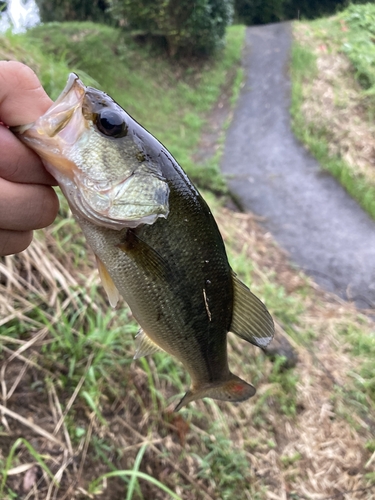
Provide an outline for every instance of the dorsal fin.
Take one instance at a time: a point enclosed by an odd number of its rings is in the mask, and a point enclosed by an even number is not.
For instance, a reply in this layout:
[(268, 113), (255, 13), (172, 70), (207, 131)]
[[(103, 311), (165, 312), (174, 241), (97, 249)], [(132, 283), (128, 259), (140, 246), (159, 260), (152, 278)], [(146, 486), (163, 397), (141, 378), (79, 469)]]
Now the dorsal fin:
[(133, 359), (137, 359), (141, 357), (161, 351), (162, 352), (166, 352), (148, 337), (142, 329), (140, 329), (135, 337), (136, 341), (136, 351)]
[(259, 347), (264, 348), (270, 343), (274, 335), (274, 324), (272, 318), (264, 304), (252, 293), (246, 285), (239, 280), (232, 270), (234, 294), (233, 307), (233, 316), (230, 331), (245, 340)]
[(98, 269), (100, 278), (103, 286), (106, 292), (111, 306), (114, 307), (116, 306), (119, 299), (120, 295), (112, 279), (109, 274), (107, 269), (103, 263), (97, 255), (95, 255)]

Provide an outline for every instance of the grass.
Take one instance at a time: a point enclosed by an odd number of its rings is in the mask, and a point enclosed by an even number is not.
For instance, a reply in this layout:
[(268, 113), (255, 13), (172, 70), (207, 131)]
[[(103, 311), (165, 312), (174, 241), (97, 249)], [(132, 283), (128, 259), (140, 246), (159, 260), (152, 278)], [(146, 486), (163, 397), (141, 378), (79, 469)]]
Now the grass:
[[(0, 259), (0, 378), (2, 419), (0, 425), (0, 497), (6, 500), (18, 497), (53, 499), (77, 498), (146, 499), (257, 499), (332, 495), (362, 487), (373, 493), (370, 462), (373, 451), (373, 323), (350, 305), (317, 289), (309, 279), (293, 270), (272, 240), (260, 229), (252, 215), (231, 212), (222, 206), (223, 200), (212, 195), (222, 181), (216, 175), (213, 183), (202, 165), (194, 165), (193, 153), (209, 120), (209, 113), (224, 88), (229, 97), (238, 93), (241, 77), (238, 65), (244, 28), (230, 29), (226, 53), (213, 64), (189, 68), (172, 66), (148, 48), (136, 48), (114, 29), (85, 23), (43, 26), (23, 37), (5, 37), (1, 53), (27, 62), (35, 68), (54, 98), (65, 84), (67, 71), (74, 69), (109, 92), (168, 146), (196, 180), (210, 189), (204, 193), (216, 217), (227, 246), (230, 262), (237, 273), (267, 305), (277, 321), (277, 337), (286, 339), (295, 347), (300, 361), (295, 368), (286, 369), (281, 356), (273, 362), (258, 349), (229, 335), (230, 370), (257, 386), (255, 398), (238, 406), (211, 400), (198, 401), (174, 415), (167, 409), (190, 384), (182, 365), (162, 353), (132, 362), (137, 327), (124, 303), (115, 310), (109, 309), (92, 257), (64, 202), (57, 223), (37, 234), (31, 247), (20, 255)], [(355, 484), (345, 465), (356, 467)], [(316, 474), (323, 479), (317, 484), (313, 480)]]
[[(93, 263), (89, 258), (76, 269), (72, 253), (54, 248), (55, 256), (63, 265), (65, 281), (76, 280), (68, 289), (59, 290), (62, 280), (47, 287), (49, 267), (39, 265), (39, 273), (32, 271), (42, 285), (38, 293), (39, 305), (28, 311), (15, 283), (3, 294), (2, 308), (14, 307), (13, 319), (1, 324), (1, 341), (4, 360), (1, 381), (7, 406), (16, 410), (19, 416), (32, 414), (36, 423), (41, 423), (63, 443), (64, 452), (49, 439), (40, 435), (37, 427), (26, 428), (19, 422), (24, 441), (17, 443), (5, 426), (0, 431), (6, 438), (1, 447), (6, 482), (2, 496), (7, 500), (20, 491), (16, 479), (24, 474), (21, 464), (33, 463), (42, 475), (36, 488), (47, 498), (69, 496), (69, 486), (79, 479), (79, 493), (84, 498), (131, 498), (129, 491), (134, 498), (219, 498), (266, 498), (267, 492), (279, 492), (281, 477), (287, 477), (288, 484), (298, 492), (300, 483), (305, 487), (304, 470), (308, 467), (316, 472), (321, 462), (314, 463), (298, 429), (308, 430), (312, 424), (306, 418), (317, 420), (322, 401), (331, 401), (335, 386), (311, 357), (315, 351), (340, 381), (344, 379), (351, 393), (336, 393), (333, 412), (335, 419), (321, 422), (332, 441), (344, 441), (347, 449), (361, 450), (361, 456), (370, 459), (372, 434), (357, 422), (344, 423), (348, 416), (341, 409), (352, 401), (350, 415), (363, 414), (372, 396), (351, 374), (360, 374), (364, 365), (346, 361), (345, 354), (350, 350), (354, 358), (372, 360), (372, 346), (367, 344), (372, 325), (348, 306), (344, 308), (331, 297), (315, 293), (307, 279), (288, 270), (276, 246), (267, 244), (267, 261), (264, 260), (265, 237), (250, 217), (224, 211), (211, 195), (207, 195), (226, 241), (232, 264), (257, 294), (264, 298), (272, 311), (282, 312), (281, 305), (286, 296), (286, 310), (282, 316), (284, 329), (294, 332), (301, 364), (295, 369), (283, 370), (281, 357), (273, 364), (254, 348), (230, 337), (230, 363), (233, 371), (256, 385), (258, 394), (251, 403), (237, 407), (208, 400), (199, 402), (175, 415), (164, 412), (170, 397), (185, 389), (188, 382), (181, 366), (168, 356), (160, 354), (131, 363), (135, 324), (129, 321), (127, 308), (107, 312), (106, 301), (98, 287)], [(35, 241), (26, 261), (7, 258), (1, 274), (12, 267), (15, 280), (21, 285), (26, 269), (38, 262), (37, 255), (45, 256), (52, 243), (51, 228)], [(297, 431), (284, 444), (282, 436), (289, 424)], [(4, 413), (9, 429), (17, 429), (17, 419)], [(316, 337), (305, 340), (305, 332), (314, 327)], [(29, 398), (18, 404), (18, 394), (28, 394)], [(76, 464), (64, 460), (64, 456), (76, 456)], [(172, 491), (175, 496), (160, 490), (160, 484)], [(331, 492), (336, 480), (334, 475), (327, 490)], [(355, 343), (363, 335), (363, 349)], [(336, 424), (340, 432), (345, 428), (348, 435), (337, 434)], [(18, 334), (17, 325), (22, 324), (24, 333)], [(321, 342), (329, 341), (321, 354)], [(352, 410), (360, 399), (362, 407)], [(54, 310), (61, 311), (56, 317), (50, 313)], [(187, 471), (192, 483), (183, 475)], [(338, 339), (351, 339), (347, 344)], [(9, 293), (14, 293), (12, 305)], [(45, 465), (55, 480), (45, 471)]]
[[(307, 147), (325, 169), (335, 176), (348, 192), (375, 219), (375, 178), (372, 163), (374, 101), (372, 97), (373, 48), (371, 19), (375, 11), (372, 4), (350, 6), (347, 10), (332, 18), (294, 24), (295, 39), (291, 57), (292, 97), (291, 109), (294, 133)], [(366, 85), (366, 91), (361, 87), (362, 83)]]
[(362, 86), (369, 91), (369, 95), (375, 93), (375, 49), (374, 45), (375, 25), (375, 4), (369, 3), (361, 6), (355, 5), (350, 5), (346, 11), (340, 15), (340, 19), (348, 25), (348, 37), (343, 46), (343, 50), (352, 63), (355, 70), (355, 76)]

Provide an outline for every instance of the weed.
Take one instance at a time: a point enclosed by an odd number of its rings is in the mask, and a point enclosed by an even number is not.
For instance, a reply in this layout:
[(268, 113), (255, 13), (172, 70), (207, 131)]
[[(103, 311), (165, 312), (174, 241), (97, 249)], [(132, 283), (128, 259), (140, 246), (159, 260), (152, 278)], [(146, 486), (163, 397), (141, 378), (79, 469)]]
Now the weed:
[(44, 457), (34, 449), (34, 447), (26, 440), (22, 438), (18, 438), (13, 444), (11, 448), (3, 469), (1, 471), (0, 495), (1, 499), (4, 492), (7, 479), (16, 451), (21, 445), (25, 447), (29, 453), (39, 465), (48, 475), (54, 482), (55, 480), (54, 476), (45, 462), (45, 457)]
[(289, 467), (289, 466), (294, 464), (302, 458), (302, 455), (298, 452), (297, 452), (292, 455), (284, 455), (280, 457), (280, 459), (284, 467)]
[(226, 500), (236, 496), (241, 499), (241, 494), (248, 486), (251, 480), (251, 473), (246, 456), (242, 450), (235, 448), (229, 436), (225, 436), (219, 424), (212, 424), (207, 433), (203, 434), (202, 439), (204, 445), (208, 453), (202, 458), (198, 457), (200, 470), (198, 476), (211, 481), (215, 481), (215, 488), (219, 491), (222, 498)]
[(142, 472), (135, 470), (116, 470), (118, 471), (109, 472), (101, 476), (90, 484), (89, 492), (95, 495), (99, 495), (103, 493), (103, 488), (101, 484), (108, 479), (116, 477), (125, 477), (129, 476), (133, 479), (134, 478), (144, 479), (154, 485), (161, 490), (167, 493), (172, 499), (176, 500), (180, 500), (182, 499), (162, 483), (151, 476)]
[(296, 396), (297, 392), (296, 387), (298, 381), (298, 377), (294, 372), (294, 370), (290, 369), (286, 370), (285, 367), (286, 358), (282, 356), (277, 356), (271, 373), (269, 377), (270, 382), (278, 385), (279, 389), (277, 392), (277, 402), (280, 406), (281, 411), (286, 415), (293, 416), (296, 414)]
[(371, 3), (363, 5), (350, 5), (339, 17), (343, 22), (347, 24), (347, 39), (343, 45), (343, 51), (348, 56), (354, 67), (355, 71), (355, 75), (358, 80), (365, 89), (375, 89), (375, 48), (374, 43), (375, 27), (375, 6)]
[(366, 449), (367, 449), (371, 452), (369, 453), (374, 453), (375, 451), (375, 440), (371, 440), (367, 441), (365, 445)]

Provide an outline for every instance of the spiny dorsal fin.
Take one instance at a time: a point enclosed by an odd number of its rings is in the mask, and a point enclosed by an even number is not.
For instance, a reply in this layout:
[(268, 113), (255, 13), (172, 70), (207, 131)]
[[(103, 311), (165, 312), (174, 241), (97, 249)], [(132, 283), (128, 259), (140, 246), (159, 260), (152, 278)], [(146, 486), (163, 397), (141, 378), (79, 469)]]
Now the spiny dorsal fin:
[(160, 347), (148, 337), (142, 329), (140, 329), (135, 337), (136, 341), (136, 351), (133, 359), (137, 359), (141, 357), (161, 351), (161, 353), (165, 351)]
[(100, 278), (103, 286), (106, 292), (111, 306), (116, 307), (118, 301), (120, 296), (118, 291), (112, 279), (109, 274), (107, 269), (97, 255), (95, 255), (98, 269)]
[(233, 315), (230, 331), (245, 340), (259, 347), (264, 348), (270, 343), (274, 335), (274, 324), (272, 318), (264, 304), (238, 279), (233, 271), (232, 272), (234, 290)]

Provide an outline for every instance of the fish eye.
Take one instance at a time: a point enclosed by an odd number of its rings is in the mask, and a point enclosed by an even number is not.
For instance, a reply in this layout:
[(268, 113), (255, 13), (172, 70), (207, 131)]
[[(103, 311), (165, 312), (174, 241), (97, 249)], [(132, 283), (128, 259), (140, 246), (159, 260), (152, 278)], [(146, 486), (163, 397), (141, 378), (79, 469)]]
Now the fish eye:
[(98, 129), (103, 134), (114, 138), (118, 138), (126, 136), (128, 132), (128, 127), (124, 121), (122, 116), (117, 112), (108, 108), (103, 110), (97, 114), (95, 122)]

